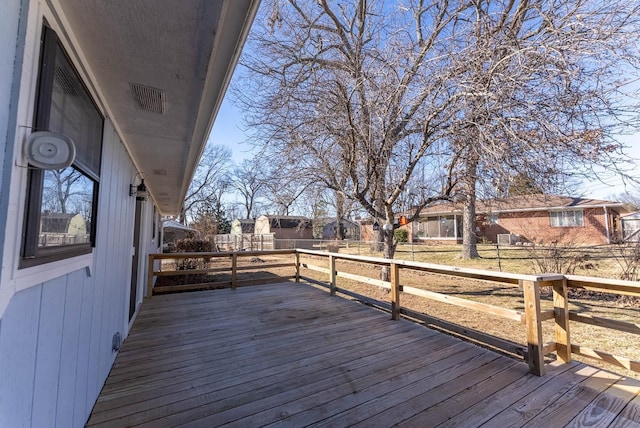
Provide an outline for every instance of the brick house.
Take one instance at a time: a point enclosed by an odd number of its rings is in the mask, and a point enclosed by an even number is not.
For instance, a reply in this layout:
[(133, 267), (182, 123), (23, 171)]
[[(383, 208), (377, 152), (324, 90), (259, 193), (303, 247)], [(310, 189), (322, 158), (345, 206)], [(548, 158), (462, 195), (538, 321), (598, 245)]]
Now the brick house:
[[(549, 243), (553, 242), (578, 245), (595, 245), (613, 243), (622, 239), (621, 215), (632, 211), (631, 207), (624, 203), (611, 201), (550, 195), (526, 195), (480, 201), (477, 202), (476, 215), (478, 240), (506, 243), (525, 242)], [(410, 226), (413, 242), (462, 242), (462, 204), (445, 203), (429, 207), (422, 212), (421, 219)]]

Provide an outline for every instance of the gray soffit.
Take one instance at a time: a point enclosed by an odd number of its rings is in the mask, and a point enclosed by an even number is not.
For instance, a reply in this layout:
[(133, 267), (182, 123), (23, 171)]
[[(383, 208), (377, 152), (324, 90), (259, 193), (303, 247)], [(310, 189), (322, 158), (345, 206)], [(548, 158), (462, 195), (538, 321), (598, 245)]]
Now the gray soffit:
[(174, 214), (178, 212), (202, 152), (260, 0), (59, 0), (70, 32), (86, 62), (107, 110), (158, 206), (162, 214)]

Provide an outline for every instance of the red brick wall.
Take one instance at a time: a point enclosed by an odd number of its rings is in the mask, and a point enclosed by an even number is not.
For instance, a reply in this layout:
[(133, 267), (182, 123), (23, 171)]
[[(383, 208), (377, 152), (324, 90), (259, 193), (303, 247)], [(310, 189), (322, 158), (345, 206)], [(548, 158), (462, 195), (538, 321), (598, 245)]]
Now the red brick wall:
[[(484, 236), (492, 242), (497, 242), (497, 234), (510, 233), (522, 236), (521, 240), (526, 242), (549, 243), (556, 241), (566, 245), (594, 245), (607, 244), (604, 210), (603, 208), (590, 208), (583, 211), (584, 226), (578, 227), (551, 227), (549, 211), (542, 211), (511, 213), (499, 213), (498, 225), (489, 225), (482, 217), (478, 223), (480, 230), (479, 236)], [(611, 218), (619, 216), (609, 209), (609, 228), (612, 239), (620, 232), (613, 229), (613, 224), (620, 221), (613, 222)]]

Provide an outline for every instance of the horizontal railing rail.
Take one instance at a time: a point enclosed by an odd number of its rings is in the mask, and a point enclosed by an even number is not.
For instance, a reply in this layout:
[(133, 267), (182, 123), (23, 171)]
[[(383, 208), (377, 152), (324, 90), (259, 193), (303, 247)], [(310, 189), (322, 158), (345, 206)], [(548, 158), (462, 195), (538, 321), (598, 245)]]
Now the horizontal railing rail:
[[(603, 293), (636, 297), (640, 298), (640, 286), (639, 282), (612, 279), (588, 277), (573, 275), (566, 275), (566, 292), (570, 289), (583, 289)], [(567, 340), (566, 349), (569, 361), (572, 353), (597, 360), (640, 373), (640, 361), (616, 355), (606, 351), (593, 349)], [(567, 316), (570, 321), (609, 329), (614, 331), (636, 335), (640, 335), (640, 324), (601, 317), (582, 314), (576, 311), (568, 311)]]
[[(278, 276), (277, 280), (287, 279), (304, 280), (325, 285), (332, 296), (339, 292), (386, 309), (390, 311), (392, 319), (397, 320), (402, 316), (421, 320), (437, 327), (522, 357), (527, 361), (531, 372), (541, 376), (544, 372), (544, 356), (554, 352), (561, 361), (570, 362), (575, 354), (613, 364), (640, 373), (640, 362), (605, 351), (593, 349), (571, 342), (570, 322), (587, 324), (636, 335), (640, 334), (640, 324), (591, 315), (569, 310), (569, 289), (580, 289), (640, 297), (640, 284), (630, 281), (556, 274), (531, 275), (489, 271), (409, 261), (312, 250), (284, 250), (194, 253), (149, 254), (148, 297), (152, 295), (155, 278), (195, 274), (230, 273), (230, 280), (215, 283), (216, 288), (263, 283), (269, 280), (238, 280), (238, 272), (260, 269), (294, 267), (294, 273), (289, 276)], [(492, 282), (520, 287), (524, 302), (524, 310), (517, 310), (406, 285), (401, 275), (402, 271), (410, 271)], [(424, 313), (401, 306), (401, 293), (452, 305), (503, 318), (523, 326), (526, 334), (526, 348), (504, 339), (431, 317)], [(338, 277), (384, 288), (390, 290), (388, 302), (382, 302), (337, 286)], [(390, 281), (336, 269), (340, 260), (372, 266), (385, 267), (390, 270)], [(238, 261), (247, 257), (257, 257), (271, 255), (294, 256), (292, 262), (273, 261), (256, 266), (239, 266)], [(227, 259), (229, 265), (202, 267), (195, 262), (192, 269), (177, 268), (179, 261), (200, 260), (207, 261)], [(540, 291), (542, 287), (551, 287), (553, 298), (553, 309), (542, 310)], [(544, 343), (542, 323), (546, 321), (554, 321), (555, 338)], [(301, 274), (301, 268), (327, 275), (327, 283)], [(189, 287), (176, 286), (177, 289), (194, 289), (211, 287), (210, 282)], [(176, 262), (174, 268), (163, 269), (162, 262), (172, 259)], [(313, 264), (313, 257), (327, 260), (325, 265)], [(166, 291), (166, 289), (156, 287), (156, 291)]]

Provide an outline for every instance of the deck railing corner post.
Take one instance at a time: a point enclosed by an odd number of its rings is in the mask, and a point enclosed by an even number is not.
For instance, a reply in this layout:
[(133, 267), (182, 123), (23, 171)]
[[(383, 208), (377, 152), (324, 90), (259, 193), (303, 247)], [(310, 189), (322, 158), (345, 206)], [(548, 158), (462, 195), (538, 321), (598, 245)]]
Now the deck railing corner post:
[(530, 372), (539, 376), (544, 376), (544, 361), (541, 318), (540, 287), (539, 281), (521, 280), (520, 285), (523, 289), (525, 309), (528, 358), (527, 358)]
[(571, 350), (571, 346), (569, 322), (568, 297), (568, 289), (566, 276), (564, 279), (553, 281), (553, 298), (554, 310), (556, 345), (556, 351), (559, 359), (567, 364), (572, 361)]
[(336, 279), (336, 264), (335, 257), (333, 254), (329, 254), (329, 269), (330, 291), (330, 295), (335, 297), (336, 293), (336, 286), (337, 288)]
[(400, 311), (401, 307), (400, 302), (400, 292), (399, 269), (399, 264), (391, 262), (390, 265), (391, 292), (391, 304), (392, 320), (400, 320)]
[(233, 252), (232, 257), (232, 262), (231, 283), (231, 288), (235, 290), (237, 286), (237, 260), (238, 254), (237, 252)]
[(295, 255), (295, 281), (296, 283), (300, 282), (300, 254), (296, 249), (294, 253)]

